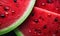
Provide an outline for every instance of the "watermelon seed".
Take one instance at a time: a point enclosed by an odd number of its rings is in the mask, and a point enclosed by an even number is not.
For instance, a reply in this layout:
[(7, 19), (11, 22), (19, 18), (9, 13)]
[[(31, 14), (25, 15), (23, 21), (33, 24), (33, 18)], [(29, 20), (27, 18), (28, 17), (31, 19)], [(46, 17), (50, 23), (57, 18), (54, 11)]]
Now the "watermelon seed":
[(4, 7), (4, 10), (7, 11), (9, 10), (9, 7)]
[(34, 13), (32, 11), (31, 15), (34, 16)]
[(33, 21), (36, 23), (38, 23), (38, 20), (36, 19)]
[(42, 33), (41, 30), (37, 29), (33, 30), (37, 33), (40, 33), (38, 34)]
[(2, 18), (5, 18), (5, 15), (3, 14), (0, 15)]
[(46, 29), (47, 27), (47, 25), (44, 25), (43, 28)]
[(50, 0), (47, 0), (47, 3), (52, 3), (54, 1)]
[(16, 3), (18, 1), (16, 0), (12, 0)]
[(55, 18), (54, 21), (57, 22), (58, 20), (58, 18)]
[(55, 34), (59, 33), (60, 31), (60, 30), (56, 30)]

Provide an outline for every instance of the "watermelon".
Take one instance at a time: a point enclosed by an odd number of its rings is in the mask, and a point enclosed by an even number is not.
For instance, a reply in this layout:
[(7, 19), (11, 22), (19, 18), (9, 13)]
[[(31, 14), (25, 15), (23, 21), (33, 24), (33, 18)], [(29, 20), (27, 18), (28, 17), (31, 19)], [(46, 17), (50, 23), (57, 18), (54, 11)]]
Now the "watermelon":
[(10, 32), (6, 34), (0, 36), (22, 36), (24, 35), (20, 32), (17, 34), (18, 31), (15, 32), (13, 31)]
[(60, 14), (60, 0), (36, 0), (36, 2), (35, 6), (41, 8), (51, 11), (55, 12)]
[(0, 0), (0, 35), (7, 33), (11, 31), (20, 25), (27, 17), (30, 13), (34, 5), (35, 1), (36, 0)]
[(18, 30), (22, 32), (24, 35), (25, 36), (60, 36), (60, 14), (46, 10), (38, 7), (34, 7), (33, 11), (32, 12), (28, 18), (24, 21), (25, 22), (21, 24), (18, 28)]

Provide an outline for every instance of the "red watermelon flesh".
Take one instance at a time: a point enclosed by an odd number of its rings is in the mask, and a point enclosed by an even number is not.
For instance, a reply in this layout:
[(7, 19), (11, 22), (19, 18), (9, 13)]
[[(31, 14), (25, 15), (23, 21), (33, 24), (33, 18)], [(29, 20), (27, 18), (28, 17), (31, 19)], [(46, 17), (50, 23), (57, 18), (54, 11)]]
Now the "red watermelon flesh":
[(24, 35), (25, 36), (60, 36), (60, 14), (55, 13), (41, 8), (35, 7), (34, 8), (31, 14), (22, 25), (19, 26), (18, 30), (20, 30)]
[(35, 6), (41, 8), (46, 9), (50, 11), (57, 12), (55, 13), (60, 13), (60, 0), (36, 0), (36, 2)]
[[(10, 31), (10, 29), (12, 30), (11, 28), (13, 28), (13, 29), (16, 28), (21, 22), (23, 22), (23, 20), (25, 20), (26, 18), (29, 14), (31, 10), (32, 10), (35, 0), (0, 0), (0, 34), (2, 34), (4, 32), (6, 33), (7, 31)], [(17, 23), (17, 20), (19, 22), (18, 20), (20, 20), (20, 23)], [(21, 20), (20, 20), (21, 17)], [(14, 27), (11, 26), (14, 26)], [(5, 29), (5, 28), (7, 28)], [(15, 23), (16, 22), (16, 23)], [(15, 24), (16, 24), (16, 25)], [(15, 26), (14, 25), (15, 25)], [(15, 27), (16, 26), (16, 27)], [(9, 27), (9, 28), (8, 27)], [(11, 28), (10, 27), (11, 27)], [(10, 28), (10, 29), (9, 29)], [(8, 30), (7, 30), (8, 29)], [(5, 31), (6, 30), (6, 31)]]
[[(26, 0), (27, 1), (21, 0), (23, 1), (19, 0), (16, 2), (15, 2), (12, 0), (1, 0), (0, 2), (1, 4), (0, 9), (1, 7), (0, 12), (0, 29), (2, 29), (9, 26), (10, 25), (20, 17), (21, 17), (24, 12), (23, 10), (27, 10), (25, 8), (27, 7), (26, 3), (27, 4), (30, 2)], [(7, 3), (4, 3), (5, 2)], [(25, 2), (25, 3), (24, 4), (24, 2)], [(21, 4), (22, 4), (22, 5), (21, 6)], [(24, 8), (24, 6), (25, 6), (25, 7)], [(21, 7), (22, 7), (22, 8), (21, 9)]]

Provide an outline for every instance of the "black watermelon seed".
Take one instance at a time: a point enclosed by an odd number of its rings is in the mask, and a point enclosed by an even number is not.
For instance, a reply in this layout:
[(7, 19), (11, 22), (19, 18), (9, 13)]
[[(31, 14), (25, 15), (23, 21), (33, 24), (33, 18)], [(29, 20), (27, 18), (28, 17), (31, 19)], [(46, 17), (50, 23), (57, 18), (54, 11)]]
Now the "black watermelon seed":
[(5, 18), (5, 14), (1, 14), (0, 16), (1, 18)]
[(53, 1), (51, 0), (47, 0), (47, 3), (53, 3)]
[(44, 25), (43, 28), (46, 29), (47, 27), (47, 25)]
[(35, 32), (38, 33), (42, 33), (41, 30), (37, 29), (35, 29)]
[(34, 16), (34, 12), (32, 12), (31, 15)]
[(7, 11), (9, 10), (9, 7), (4, 7), (4, 10)]
[(56, 30), (55, 34), (60, 33), (60, 30)]
[(16, 0), (12, 0), (16, 3), (18, 1)]
[(55, 18), (54, 21), (57, 22), (58, 22), (58, 18)]

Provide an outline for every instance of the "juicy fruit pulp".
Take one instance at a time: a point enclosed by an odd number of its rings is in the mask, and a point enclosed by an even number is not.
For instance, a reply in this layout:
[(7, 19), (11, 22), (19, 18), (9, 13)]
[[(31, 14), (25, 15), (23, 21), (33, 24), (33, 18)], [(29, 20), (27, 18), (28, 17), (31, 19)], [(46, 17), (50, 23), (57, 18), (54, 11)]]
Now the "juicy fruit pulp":
[(12, 30), (21, 24), (27, 17), (30, 13), (34, 5), (35, 1), (36, 0), (0, 0), (0, 35), (8, 32)]
[(55, 12), (60, 14), (60, 0), (36, 0), (36, 2), (35, 6), (40, 8), (47, 9), (47, 10)]
[[(28, 4), (29, 1), (26, 0), (26, 1), (21, 1), (21, 0), (18, 0), (16, 3), (13, 0), (10, 0), (8, 1), (8, 0), (6, 0), (6, 3), (4, 3), (5, 1), (2, 0), (0, 1), (2, 6), (0, 6), (1, 9), (0, 9), (1, 12), (0, 12), (0, 24), (1, 26), (0, 26), (0, 29), (2, 29), (7, 27), (13, 23), (14, 22), (20, 17), (22, 16), (22, 13), (24, 13), (24, 11), (23, 10), (25, 10), (26, 7), (28, 6), (26, 4)], [(21, 5), (21, 4), (23, 4)], [(3, 2), (2, 1), (3, 1)], [(6, 3), (7, 3), (7, 4)], [(5, 4), (5, 5), (4, 5)], [(24, 7), (25, 6), (25, 7)], [(21, 8), (22, 7), (22, 8)]]
[(19, 26), (18, 30), (20, 30), (24, 35), (25, 36), (60, 36), (60, 14), (55, 13), (41, 8), (35, 7), (34, 8), (31, 14), (25, 21), (22, 25)]

